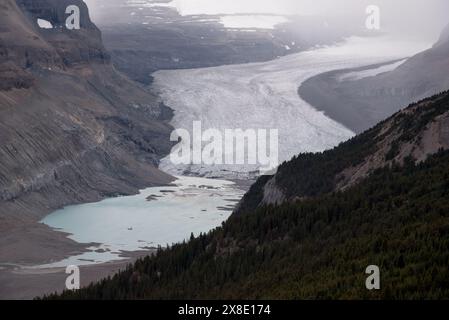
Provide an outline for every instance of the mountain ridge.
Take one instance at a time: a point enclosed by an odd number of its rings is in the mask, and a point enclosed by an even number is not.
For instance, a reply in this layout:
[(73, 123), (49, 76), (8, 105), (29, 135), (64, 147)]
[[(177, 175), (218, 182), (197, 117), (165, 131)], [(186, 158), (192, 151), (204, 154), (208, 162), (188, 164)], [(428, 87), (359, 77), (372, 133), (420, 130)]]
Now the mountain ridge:
[(449, 112), (447, 108), (449, 97), (449, 91), (423, 100), (409, 106), (371, 129), (340, 145), (333, 149), (317, 154), (302, 154), (281, 165), (274, 177), (262, 177), (245, 196), (241, 202), (238, 211), (253, 210), (263, 204), (278, 204), (284, 201), (316, 196), (325, 193), (344, 190), (355, 185), (367, 177), (372, 172), (378, 169), (396, 164), (403, 164), (409, 157), (418, 163), (425, 160), (428, 156), (449, 148)]
[(361, 70), (336, 70), (310, 78), (299, 87), (298, 92), (303, 99), (332, 118), (358, 133), (365, 131), (398, 111), (404, 106), (449, 89), (449, 79), (446, 74), (449, 69), (449, 25), (442, 32), (438, 41), (430, 48), (407, 59), (394, 70), (356, 80), (341, 80), (342, 76), (350, 72)]
[[(172, 129), (168, 122), (171, 117), (171, 110), (163, 105), (156, 96), (140, 85), (133, 82), (115, 70), (102, 43), (100, 31), (90, 20), (87, 6), (80, 0), (61, 1), (53, 0), (7, 0), (0, 5), (0, 84), (0, 133), (2, 140), (0, 147), (0, 223), (2, 250), (0, 256), (1, 262), (28, 262), (39, 263), (62, 257), (67, 254), (63, 244), (71, 241), (65, 240), (57, 250), (51, 246), (52, 236), (60, 238), (43, 225), (36, 224), (44, 215), (65, 205), (99, 201), (106, 197), (135, 194), (145, 187), (168, 184), (173, 178), (157, 169), (159, 159), (169, 153), (172, 145), (169, 139)], [(69, 30), (65, 28), (65, 9), (68, 4), (79, 6), (81, 15), (81, 30)], [(53, 29), (43, 29), (38, 26), (37, 18), (52, 22)], [(42, 252), (37, 262), (35, 252)], [(42, 245), (41, 241), (49, 241), (50, 245)], [(80, 248), (73, 241), (71, 247)]]

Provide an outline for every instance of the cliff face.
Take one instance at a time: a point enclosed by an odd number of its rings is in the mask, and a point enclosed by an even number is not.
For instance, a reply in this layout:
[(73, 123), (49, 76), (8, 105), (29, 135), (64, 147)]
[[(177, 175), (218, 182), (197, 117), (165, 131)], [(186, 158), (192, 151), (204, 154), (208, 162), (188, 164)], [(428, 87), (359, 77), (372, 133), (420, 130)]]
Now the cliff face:
[[(5, 90), (15, 87), (22, 88), (27, 88), (31, 86), (33, 77), (32, 72), (41, 69), (66, 70), (81, 64), (97, 63), (102, 64), (109, 64), (110, 58), (103, 46), (100, 31), (90, 20), (87, 7), (83, 1), (27, 0), (6, 0), (0, 7), (1, 18), (0, 23), (0, 74), (2, 81), (0, 87)], [(69, 5), (77, 5), (80, 9), (80, 30), (68, 30), (65, 26), (66, 20), (69, 15), (64, 12)], [(52, 24), (52, 29), (39, 28), (38, 19), (42, 19)]]
[[(5, 90), (13, 88), (29, 88), (33, 82), (33, 78), (29, 71), (24, 69), (28, 64), (30, 59), (34, 59), (37, 61), (43, 61), (48, 60), (48, 63), (53, 64), (57, 63), (58, 58), (51, 46), (44, 41), (35, 31), (31, 22), (27, 21), (23, 13), (17, 6), (14, 0), (8, 0), (0, 2), (0, 89)], [(32, 50), (32, 57), (29, 56)]]
[[(5, 231), (38, 219), (44, 214), (67, 204), (98, 200), (107, 196), (136, 193), (140, 188), (168, 183), (172, 178), (156, 169), (160, 157), (168, 153), (171, 147), (169, 136), (172, 129), (168, 124), (170, 110), (161, 105), (157, 98), (141, 87), (115, 71), (102, 44), (100, 32), (90, 20), (87, 7), (82, 0), (4, 0), (0, 5), (0, 228), (2, 235), (0, 241), (7, 236)], [(65, 10), (68, 4), (80, 6), (81, 30), (69, 30), (64, 27), (66, 18)], [(53, 29), (40, 29), (36, 19), (48, 20), (53, 25)]]
[[(90, 19), (87, 6), (83, 1), (61, 0), (16, 0), (19, 7), (33, 24), (37, 24), (37, 19), (43, 19), (51, 23), (53, 29), (39, 29), (46, 42), (53, 47), (65, 66), (72, 66), (81, 63), (89, 62), (92, 63), (108, 63), (110, 59), (103, 45), (99, 29), (94, 25)], [(70, 30), (66, 29), (66, 20), (69, 14), (66, 14), (66, 9), (71, 5), (76, 5), (80, 10), (80, 29), (74, 32)]]

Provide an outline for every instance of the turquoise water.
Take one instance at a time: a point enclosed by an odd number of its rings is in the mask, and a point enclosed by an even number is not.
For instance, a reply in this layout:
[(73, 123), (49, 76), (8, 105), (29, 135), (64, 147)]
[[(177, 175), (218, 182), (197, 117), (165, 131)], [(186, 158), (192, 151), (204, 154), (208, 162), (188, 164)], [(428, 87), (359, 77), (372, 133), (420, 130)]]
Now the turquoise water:
[(107, 199), (100, 202), (66, 207), (47, 216), (41, 222), (51, 227), (70, 234), (70, 238), (80, 243), (96, 243), (88, 251), (80, 255), (73, 256), (63, 261), (54, 262), (40, 267), (62, 267), (73, 264), (80, 265), (91, 264), (123, 259), (121, 255), (123, 251), (138, 251), (161, 246), (165, 246), (180, 242), (189, 238), (192, 232), (196, 235), (208, 231), (217, 227), (230, 216), (234, 207), (244, 194), (233, 182), (222, 180), (188, 177), (178, 177), (171, 187), (154, 187), (143, 190), (137, 195)]

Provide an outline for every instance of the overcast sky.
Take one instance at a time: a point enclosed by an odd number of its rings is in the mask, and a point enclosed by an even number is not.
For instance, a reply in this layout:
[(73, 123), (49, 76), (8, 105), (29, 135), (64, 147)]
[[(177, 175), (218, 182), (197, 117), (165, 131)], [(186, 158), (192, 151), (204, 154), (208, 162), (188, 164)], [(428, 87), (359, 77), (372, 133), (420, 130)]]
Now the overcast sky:
[[(210, 14), (265, 13), (285, 15), (295, 14), (302, 15), (338, 16), (345, 15), (350, 19), (358, 19), (363, 23), (366, 17), (365, 10), (368, 5), (378, 5), (381, 9), (381, 15), (383, 26), (389, 30), (399, 30), (404, 33), (419, 34), (426, 34), (435, 38), (445, 25), (449, 24), (449, 0), (443, 0), (173, 0), (172, 3), (182, 15), (201, 14)], [(84, 0), (90, 5), (94, 5), (97, 0)], [(147, 2), (158, 2), (154, 0), (147, 0)]]
[(351, 12), (355, 13), (366, 8), (367, 5), (376, 4), (383, 6), (388, 10), (392, 10), (396, 12), (419, 12), (423, 10), (427, 11), (433, 6), (435, 10), (430, 11), (438, 12), (437, 4), (441, 4), (448, 9), (447, 0), (173, 0), (173, 2), (183, 14), (207, 13), (211, 14), (222, 13), (268, 13), (289, 14), (293, 13), (302, 14), (338, 14)]

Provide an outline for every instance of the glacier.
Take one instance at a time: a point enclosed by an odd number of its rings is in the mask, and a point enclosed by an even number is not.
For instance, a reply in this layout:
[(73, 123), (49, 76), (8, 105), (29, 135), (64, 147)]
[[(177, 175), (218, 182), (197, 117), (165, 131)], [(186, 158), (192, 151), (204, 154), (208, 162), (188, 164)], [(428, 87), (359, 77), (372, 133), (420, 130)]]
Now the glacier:
[[(183, 70), (166, 70), (154, 72), (152, 90), (157, 93), (165, 104), (174, 110), (174, 117), (170, 123), (177, 129), (192, 130), (192, 123), (200, 120), (204, 129), (217, 129), (223, 131), (227, 129), (279, 129), (279, 162), (287, 161), (297, 154), (307, 152), (319, 152), (332, 148), (355, 135), (352, 131), (317, 110), (299, 97), (298, 89), (302, 82), (316, 75), (329, 71), (367, 66), (406, 58), (429, 47), (429, 43), (403, 41), (386, 36), (378, 37), (351, 37), (335, 45), (314, 48), (310, 50), (286, 56), (267, 62)], [(159, 163), (161, 169), (173, 175), (192, 175), (206, 177), (233, 179), (246, 179), (257, 175), (258, 165), (233, 165), (229, 164), (211, 165), (174, 165), (168, 156)]]

